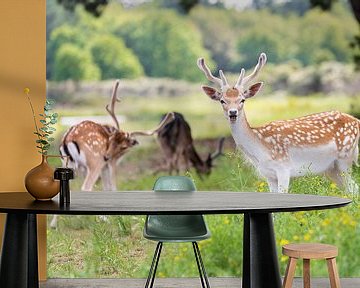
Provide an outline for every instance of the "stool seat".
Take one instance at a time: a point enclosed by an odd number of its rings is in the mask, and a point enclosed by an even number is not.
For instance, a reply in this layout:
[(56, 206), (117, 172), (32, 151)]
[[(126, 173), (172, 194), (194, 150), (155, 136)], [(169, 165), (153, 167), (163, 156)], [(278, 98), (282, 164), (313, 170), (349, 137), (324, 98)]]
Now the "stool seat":
[(302, 243), (298, 244), (287, 244), (282, 247), (282, 253), (287, 256), (294, 258), (311, 259), (326, 259), (333, 258), (337, 257), (338, 253), (338, 248), (333, 245), (317, 243)]

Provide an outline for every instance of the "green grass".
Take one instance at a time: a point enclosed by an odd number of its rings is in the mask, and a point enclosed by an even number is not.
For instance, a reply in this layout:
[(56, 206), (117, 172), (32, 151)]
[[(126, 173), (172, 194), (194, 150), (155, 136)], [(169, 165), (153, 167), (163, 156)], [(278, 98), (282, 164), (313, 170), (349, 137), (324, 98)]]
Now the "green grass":
[[(145, 240), (142, 236), (144, 217), (113, 216), (104, 221), (94, 216), (71, 217), (61, 216), (57, 230), (48, 230), (48, 277), (146, 277), (156, 243)], [(289, 242), (321, 242), (334, 244), (339, 247), (338, 265), (341, 277), (360, 277), (360, 257), (356, 251), (360, 251), (360, 199), (354, 199), (353, 203), (346, 207), (338, 209), (292, 213), (279, 213), (274, 215), (274, 221), (281, 274), (285, 272), (286, 258), (281, 256), (280, 246)], [(191, 125), (194, 138), (214, 138), (229, 134), (229, 129), (218, 104), (212, 102), (202, 95), (189, 97), (175, 98), (148, 99), (147, 105), (143, 105), (143, 99), (123, 99), (121, 110), (128, 116), (129, 122), (123, 125), (126, 130), (154, 127), (157, 123), (160, 114), (170, 110), (183, 112)], [(208, 240), (200, 242), (200, 246), (209, 276), (240, 276), (242, 269), (242, 215), (208, 215), (206, 219), (213, 236)], [(270, 120), (290, 118), (315, 112), (336, 109), (347, 112), (350, 102), (347, 98), (331, 97), (284, 98), (260, 97), (247, 102), (246, 110), (249, 120), (253, 125), (260, 125)], [(252, 168), (246, 165), (241, 157), (232, 150), (226, 150), (226, 156), (216, 160), (216, 166), (210, 176), (201, 180), (193, 170), (185, 173), (193, 178), (199, 190), (257, 191), (262, 192), (269, 191), (263, 179), (259, 178)], [(158, 146), (152, 137), (141, 139), (141, 145), (129, 153), (119, 167), (118, 186), (120, 190), (150, 190), (157, 177), (164, 174), (153, 175), (153, 168), (160, 162)], [(198, 276), (191, 244), (165, 245), (163, 255), (159, 265), (158, 277)], [(303, 193), (323, 195), (347, 196), (332, 183), (323, 177), (310, 175), (291, 181), (290, 193)], [(326, 264), (322, 261), (313, 261), (312, 266), (312, 276), (326, 276)], [(82, 180), (78, 177), (72, 183), (72, 187), (75, 191), (80, 188)], [(355, 167), (353, 174), (356, 181), (360, 184), (360, 169)], [(209, 152), (207, 147), (202, 147), (198, 144), (197, 148), (203, 156)], [(70, 114), (74, 111), (63, 111), (59, 114)], [(95, 187), (101, 190), (101, 182)]]

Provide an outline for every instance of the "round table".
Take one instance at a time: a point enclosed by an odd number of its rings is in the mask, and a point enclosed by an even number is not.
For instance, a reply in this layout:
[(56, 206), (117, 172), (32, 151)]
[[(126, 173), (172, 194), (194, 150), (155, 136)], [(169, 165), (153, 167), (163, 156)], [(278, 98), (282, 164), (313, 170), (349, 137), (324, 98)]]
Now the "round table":
[(147, 215), (154, 214), (158, 215), (179, 214), (244, 214), (243, 249), (243, 269), (242, 288), (281, 288), (281, 281), (277, 258), (272, 217), (272, 213), (281, 212), (302, 211), (338, 208), (349, 204), (352, 200), (343, 198), (313, 195), (243, 192), (205, 191), (185, 192), (163, 191), (159, 192), (147, 191), (121, 191), (117, 192), (72, 192), (70, 205), (60, 205), (57, 197), (50, 201), (35, 201), (27, 192), (0, 193), (0, 213), (7, 213), (7, 217), (4, 237), (0, 271), (0, 287), (5, 288), (39, 288), (37, 267), (38, 261), (37, 257), (36, 214), (96, 215)]

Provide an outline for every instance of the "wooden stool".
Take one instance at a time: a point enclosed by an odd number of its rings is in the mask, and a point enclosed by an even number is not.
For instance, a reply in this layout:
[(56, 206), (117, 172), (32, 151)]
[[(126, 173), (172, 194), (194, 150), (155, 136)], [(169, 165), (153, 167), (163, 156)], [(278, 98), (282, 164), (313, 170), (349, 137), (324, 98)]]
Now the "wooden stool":
[(331, 287), (332, 288), (340, 288), (340, 281), (337, 269), (336, 262), (336, 258), (335, 258), (338, 254), (338, 250), (336, 246), (326, 244), (312, 243), (306, 243), (302, 244), (290, 244), (282, 246), (282, 254), (289, 256), (289, 260), (285, 274), (283, 285), (283, 288), (291, 288), (295, 272), (296, 265), (297, 259), (302, 258), (303, 260), (303, 278), (304, 288), (310, 288), (310, 259), (325, 259), (327, 263)]

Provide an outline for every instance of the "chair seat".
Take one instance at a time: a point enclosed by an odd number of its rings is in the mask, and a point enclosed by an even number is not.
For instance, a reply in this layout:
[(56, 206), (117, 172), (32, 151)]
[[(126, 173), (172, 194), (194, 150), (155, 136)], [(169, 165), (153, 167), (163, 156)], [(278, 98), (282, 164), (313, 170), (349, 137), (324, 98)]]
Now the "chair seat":
[(282, 250), (283, 254), (293, 258), (312, 259), (327, 259), (336, 257), (338, 254), (338, 250), (336, 246), (331, 245), (327, 244), (315, 243), (302, 243), (300, 244), (288, 244), (283, 246)]
[(150, 215), (147, 220), (145, 224), (144, 231), (144, 237), (150, 240), (164, 242), (194, 242), (203, 240), (208, 239), (211, 235), (206, 226), (204, 219), (202, 215), (158, 215), (154, 216)]

